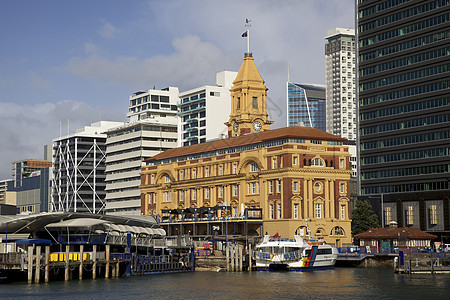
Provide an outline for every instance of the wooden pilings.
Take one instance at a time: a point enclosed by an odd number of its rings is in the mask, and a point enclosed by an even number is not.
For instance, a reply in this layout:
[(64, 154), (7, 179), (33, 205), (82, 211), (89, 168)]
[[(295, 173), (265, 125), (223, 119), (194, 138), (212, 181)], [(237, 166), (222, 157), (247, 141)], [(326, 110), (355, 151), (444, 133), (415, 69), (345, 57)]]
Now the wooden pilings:
[(28, 282), (30, 285), (33, 281), (32, 282), (33, 272), (33, 260), (34, 250), (33, 245), (29, 245), (28, 248), (28, 253), (27, 251), (28, 259)]
[(226, 247), (227, 267), (227, 271), (237, 271), (242, 272), (243, 268), (243, 249), (241, 245), (230, 245)]
[(97, 257), (96, 259), (97, 253), (97, 245), (93, 245), (93, 251), (92, 256), (93, 254), (92, 261), (93, 261), (92, 276), (93, 279), (96, 279), (96, 275), (97, 261)]
[(40, 270), (41, 252), (41, 246), (36, 246), (36, 259), (35, 276), (35, 283), (39, 283), (40, 279)]
[(83, 278), (83, 268), (84, 256), (83, 258), (84, 254), (84, 245), (80, 245), (80, 257), (79, 274), (79, 280), (82, 280)]
[(106, 263), (105, 274), (105, 278), (109, 278), (110, 261), (110, 245), (106, 245)]
[(66, 245), (65, 260), (65, 281), (68, 281), (69, 279), (69, 254), (70, 246), (68, 245)]
[(49, 281), (49, 273), (50, 265), (49, 267), (50, 259), (50, 246), (45, 246), (45, 277), (44, 279), (47, 284)]

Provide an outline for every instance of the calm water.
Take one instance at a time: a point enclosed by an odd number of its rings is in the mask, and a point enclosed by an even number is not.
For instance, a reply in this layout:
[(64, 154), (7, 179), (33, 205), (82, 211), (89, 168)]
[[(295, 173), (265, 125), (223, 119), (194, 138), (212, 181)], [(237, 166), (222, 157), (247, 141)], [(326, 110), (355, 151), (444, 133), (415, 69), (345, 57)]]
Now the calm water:
[(398, 275), (387, 269), (371, 269), (337, 268), (332, 270), (309, 272), (255, 272), (249, 273), (203, 272), (157, 275), (112, 279), (104, 279), (63, 282), (53, 282), (49, 284), (29, 285), (21, 283), (0, 285), (0, 299), (95, 299), (99, 300), (116, 299), (128, 300), (135, 299), (251, 299), (372, 299), (450, 299), (450, 275), (441, 274), (437, 275)]

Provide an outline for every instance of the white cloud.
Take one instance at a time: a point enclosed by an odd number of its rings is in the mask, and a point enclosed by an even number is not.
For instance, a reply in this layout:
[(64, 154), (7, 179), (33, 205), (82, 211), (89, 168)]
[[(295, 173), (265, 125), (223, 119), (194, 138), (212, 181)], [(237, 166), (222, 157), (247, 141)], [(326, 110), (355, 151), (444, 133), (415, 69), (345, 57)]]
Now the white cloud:
[[(100, 119), (100, 113), (98, 108), (91, 107), (88, 104), (70, 100), (66, 100), (55, 103), (46, 103), (30, 105), (22, 105), (14, 103), (0, 103), (0, 126), (2, 129), (0, 132), (0, 152), (2, 155), (0, 162), (0, 179), (4, 179), (11, 178), (11, 162), (32, 158), (35, 159), (43, 159), (43, 149), (44, 145), (52, 143), (52, 139), (59, 137), (61, 124), (62, 135), (67, 135), (68, 119), (69, 121), (70, 133), (74, 133), (77, 128), (88, 125)], [(102, 109), (102, 120), (112, 120), (117, 121), (123, 119), (123, 113), (109, 111)]]
[(51, 87), (51, 83), (50, 81), (45, 79), (34, 72), (33, 71), (29, 71), (31, 72), (28, 72), (29, 77), (32, 86), (42, 89), (46, 89)]
[(108, 22), (104, 20), (101, 21), (102, 25), (97, 31), (97, 32), (101, 37), (106, 38), (114, 38), (118, 36), (120, 34), (121, 30), (117, 29), (115, 26)]

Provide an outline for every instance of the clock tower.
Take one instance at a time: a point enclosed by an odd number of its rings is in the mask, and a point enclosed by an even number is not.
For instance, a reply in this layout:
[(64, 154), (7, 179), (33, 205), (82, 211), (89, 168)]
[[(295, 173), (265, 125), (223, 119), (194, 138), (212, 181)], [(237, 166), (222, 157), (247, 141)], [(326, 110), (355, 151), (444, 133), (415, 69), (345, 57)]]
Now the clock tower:
[(245, 53), (244, 59), (237, 76), (230, 91), (231, 93), (231, 112), (229, 121), (224, 124), (228, 126), (228, 137), (239, 136), (248, 133), (270, 130), (270, 125), (274, 122), (268, 120), (267, 107), (267, 88), (255, 65), (254, 60), (251, 53)]

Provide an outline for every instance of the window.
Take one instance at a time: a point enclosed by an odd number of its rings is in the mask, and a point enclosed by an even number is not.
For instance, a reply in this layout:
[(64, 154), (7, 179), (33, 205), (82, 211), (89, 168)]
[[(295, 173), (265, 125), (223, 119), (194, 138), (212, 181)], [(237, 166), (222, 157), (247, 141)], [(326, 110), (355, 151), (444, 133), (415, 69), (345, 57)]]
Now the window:
[(209, 188), (205, 188), (205, 199), (209, 199), (210, 193), (210, 188), (208, 187)]
[(240, 97), (238, 97), (237, 100), (237, 109), (240, 109)]
[(346, 206), (345, 205), (341, 205), (340, 210), (340, 216), (341, 220), (344, 220), (345, 218), (345, 210)]
[(282, 217), (282, 211), (281, 209), (282, 207), (280, 202), (277, 206), (277, 219), (281, 219)]
[(345, 183), (340, 183), (340, 193), (345, 193)]
[(385, 224), (383, 225), (389, 225), (391, 221), (392, 218), (391, 213), (391, 207), (387, 206), (388, 207), (384, 207), (384, 215), (385, 213), (384, 220)]
[(219, 174), (220, 176), (223, 175), (223, 167), (221, 164), (219, 167)]
[(192, 172), (192, 178), (195, 179), (196, 179), (196, 169), (193, 169)]
[(340, 168), (344, 168), (344, 159), (340, 159), (339, 162), (339, 166)]
[(315, 158), (312, 160), (312, 164), (311, 165), (313, 166), (322, 167), (324, 166), (323, 161), (319, 158)]
[(256, 182), (252, 182), (251, 184), (252, 188), (252, 194), (256, 194)]
[(273, 182), (271, 179), (269, 182), (269, 194), (273, 194)]
[(321, 219), (322, 217), (322, 209), (321, 204), (317, 203), (316, 205), (315, 203), (315, 215), (316, 219)]
[(155, 179), (155, 175), (152, 175), (151, 178), (151, 184), (154, 184)]
[(196, 199), (197, 190), (196, 189), (192, 189), (192, 200), (195, 201)]
[(233, 174), (237, 174), (237, 164), (234, 164), (233, 167)]
[(182, 171), (180, 171), (180, 180), (184, 180), (184, 172)]
[(430, 208), (430, 224), (433, 225), (437, 225), (437, 206), (435, 205), (431, 205)]
[(182, 190), (180, 190), (180, 195), (179, 193), (180, 197), (180, 202), (184, 201), (184, 191)]
[(293, 215), (294, 219), (298, 219), (298, 204), (294, 204)]
[(298, 163), (298, 158), (299, 157), (295, 156), (293, 158), (293, 165), (297, 165)]
[(258, 108), (258, 106), (257, 97), (253, 97), (252, 100), (252, 104), (253, 108)]
[(239, 185), (235, 184), (233, 186), (233, 196), (238, 196), (238, 186)]
[(170, 182), (170, 177), (167, 175), (165, 175), (165, 182), (168, 183)]
[(298, 183), (299, 182), (295, 181), (293, 183), (293, 191), (296, 192), (298, 191)]
[(281, 180), (278, 180), (277, 189), (277, 193), (281, 193)]
[(410, 205), (406, 207), (406, 224), (408, 225), (412, 225), (414, 224), (413, 219), (413, 206)]
[(164, 192), (164, 202), (170, 202), (170, 193), (171, 192), (168, 191)]
[(273, 163), (272, 168), (275, 169), (277, 168), (277, 159), (275, 156), (272, 161)]
[(219, 198), (223, 198), (223, 186), (219, 186)]
[(322, 188), (322, 184), (320, 182), (316, 182), (314, 185), (314, 188), (316, 192), (320, 192)]
[(205, 170), (205, 177), (209, 177), (210, 173), (209, 172), (209, 167), (206, 167)]
[(256, 162), (252, 162), (251, 164), (250, 171), (253, 172), (257, 172), (258, 168), (257, 170), (257, 164)]
[(275, 205), (271, 204), (269, 206), (269, 218), (272, 219), (274, 218), (274, 206)]

